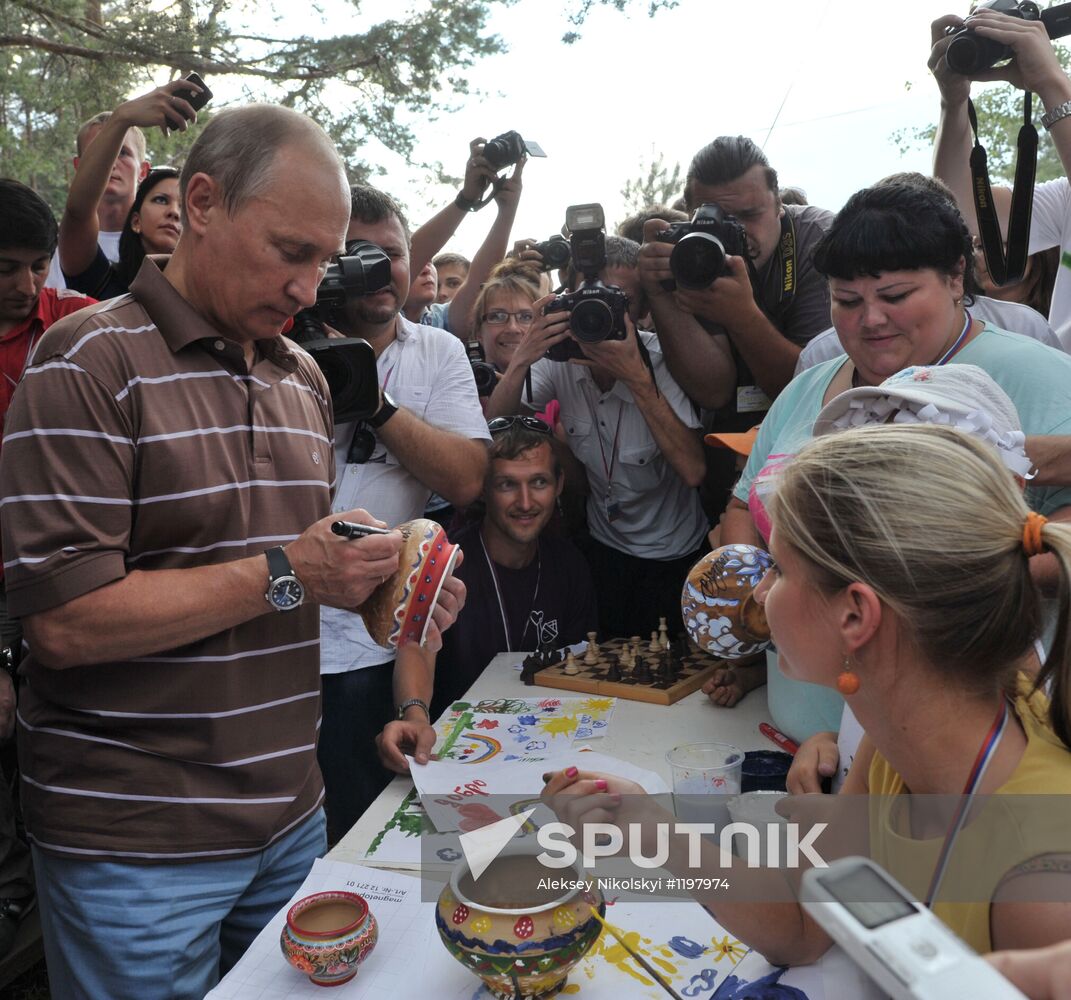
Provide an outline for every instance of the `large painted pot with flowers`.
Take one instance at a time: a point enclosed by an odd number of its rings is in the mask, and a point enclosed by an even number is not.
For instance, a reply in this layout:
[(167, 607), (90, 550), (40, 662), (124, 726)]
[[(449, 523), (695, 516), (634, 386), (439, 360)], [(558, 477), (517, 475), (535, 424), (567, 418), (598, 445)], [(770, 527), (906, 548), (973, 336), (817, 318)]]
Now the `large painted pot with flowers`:
[(754, 546), (745, 544), (728, 544), (713, 550), (696, 563), (689, 573), (683, 587), (681, 600), (683, 621), (687, 632), (699, 647), (714, 656), (725, 659), (737, 659), (759, 653), (769, 644), (770, 632), (763, 607), (754, 598), (754, 590), (773, 562), (768, 553)]
[(547, 870), (532, 851), (521, 847), (505, 849), (475, 880), (466, 862), (459, 863), (439, 897), (435, 919), (441, 940), (453, 957), (482, 980), (492, 995), (501, 1000), (534, 1000), (558, 994), (570, 971), (597, 941), (602, 929), (591, 908), (605, 915), (604, 897), (595, 886), (565, 889), (539, 888), (540, 879), (573, 886), (584, 881), (579, 869)]
[(451, 543), (442, 527), (432, 520), (420, 518), (396, 526), (403, 538), (398, 570), (379, 585), (358, 609), (373, 640), (384, 648), (397, 648), (413, 642), (424, 645), (435, 604), (444, 583), (452, 571), (460, 550), (458, 546)]
[(280, 937), (281, 950), (291, 965), (308, 975), (313, 984), (321, 986), (335, 986), (344, 984), (354, 978), (360, 965), (371, 953), (378, 939), (378, 925), (364, 898), (357, 894), (343, 891), (317, 892), (298, 901), (289, 910)]

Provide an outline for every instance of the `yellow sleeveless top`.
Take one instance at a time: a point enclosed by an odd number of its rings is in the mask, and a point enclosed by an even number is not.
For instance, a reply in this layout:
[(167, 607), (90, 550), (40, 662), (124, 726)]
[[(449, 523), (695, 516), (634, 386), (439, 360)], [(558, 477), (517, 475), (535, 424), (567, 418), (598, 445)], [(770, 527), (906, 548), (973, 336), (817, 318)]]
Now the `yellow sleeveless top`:
[[(1027, 746), (1013, 775), (991, 796), (986, 796), (957, 837), (933, 910), (940, 919), (979, 953), (992, 951), (989, 914), (991, 900), (1006, 873), (1025, 862), (1048, 854), (1071, 855), (1071, 753), (1055, 735), (1048, 722), (1048, 698), (1040, 692), (1030, 694), (1032, 682), (1020, 673), (1018, 694), (1013, 706), (1026, 734)], [(943, 835), (920, 840), (910, 836), (908, 800), (903, 780), (880, 754), (875, 752), (869, 771), (871, 849), (873, 859), (886, 868), (920, 900), (924, 900), (943, 842)], [(1001, 801), (1002, 796), (1033, 796), (1021, 801)]]

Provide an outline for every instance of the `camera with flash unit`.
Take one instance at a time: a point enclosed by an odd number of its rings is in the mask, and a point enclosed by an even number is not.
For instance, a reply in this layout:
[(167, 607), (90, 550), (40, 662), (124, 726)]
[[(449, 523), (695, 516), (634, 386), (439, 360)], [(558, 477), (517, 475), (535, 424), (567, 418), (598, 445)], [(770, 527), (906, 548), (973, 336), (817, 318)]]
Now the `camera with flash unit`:
[(544, 307), (544, 314), (561, 311), (569, 312), (571, 337), (550, 347), (545, 356), (550, 360), (561, 362), (585, 357), (579, 345), (598, 343), (608, 340), (625, 340), (627, 331), (625, 321), (629, 304), (628, 296), (616, 286), (604, 284), (597, 275), (606, 267), (604, 212), (599, 204), (569, 206), (566, 215), (566, 227), (570, 234), (570, 252), (574, 270), (584, 278), (575, 291), (558, 296)]

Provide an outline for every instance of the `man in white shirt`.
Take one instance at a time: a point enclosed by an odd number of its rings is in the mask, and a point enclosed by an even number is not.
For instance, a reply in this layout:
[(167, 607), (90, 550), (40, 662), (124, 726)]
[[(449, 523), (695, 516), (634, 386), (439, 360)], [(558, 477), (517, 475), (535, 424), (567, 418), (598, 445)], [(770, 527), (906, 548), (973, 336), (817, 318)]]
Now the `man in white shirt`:
[[(138, 185), (151, 168), (146, 155), (146, 139), (140, 128), (132, 127), (128, 131), (115, 163), (105, 191), (97, 207), (98, 232), (96, 241), (109, 260), (115, 262), (119, 260), (119, 240), (123, 226), (133, 204)], [(112, 112), (107, 111), (96, 114), (80, 127), (76, 140), (76, 152), (73, 162), (76, 171), (87, 147), (97, 136)], [(66, 288), (58, 253), (53, 255), (46, 287)]]
[[(401, 209), (387, 194), (360, 184), (351, 190), (351, 218), (346, 241), (367, 240), (381, 247), (391, 260), (391, 285), (377, 292), (349, 299), (339, 328), (344, 334), (366, 339), (375, 351), (384, 404), (371, 419), (340, 424), (335, 429), (337, 475), (332, 510), (345, 511), (350, 498), (360, 495), (362, 506), (392, 526), (422, 515), (432, 490), (458, 506), (470, 503), (482, 490), (490, 438), (463, 343), (444, 329), (412, 323), (400, 313), (409, 290), (409, 229)], [(335, 841), (348, 830), (390, 779), (390, 772), (377, 761), (371, 735), (384, 730), (379, 741), (382, 763), (397, 772), (408, 769), (400, 747), (425, 760), (434, 742), (429, 706), (433, 690), (434, 655), (412, 644), (396, 654), (375, 644), (357, 617), (326, 607), (321, 610), (321, 661), (323, 712), (318, 755), (325, 782), (329, 840)]]

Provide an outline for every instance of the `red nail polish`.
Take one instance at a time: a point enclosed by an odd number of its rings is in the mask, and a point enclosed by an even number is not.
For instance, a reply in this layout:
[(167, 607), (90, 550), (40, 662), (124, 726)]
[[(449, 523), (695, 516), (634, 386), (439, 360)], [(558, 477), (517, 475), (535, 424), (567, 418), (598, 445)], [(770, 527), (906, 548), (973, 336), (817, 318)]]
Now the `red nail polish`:
[(571, 766), (565, 770), (565, 775), (570, 778), (575, 778), (579, 772), (577, 766)]
[(602, 778), (597, 778), (599, 779), (595, 779), (595, 786), (598, 791), (606, 791), (608, 788), (608, 784), (606, 780)]

